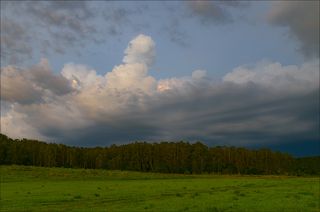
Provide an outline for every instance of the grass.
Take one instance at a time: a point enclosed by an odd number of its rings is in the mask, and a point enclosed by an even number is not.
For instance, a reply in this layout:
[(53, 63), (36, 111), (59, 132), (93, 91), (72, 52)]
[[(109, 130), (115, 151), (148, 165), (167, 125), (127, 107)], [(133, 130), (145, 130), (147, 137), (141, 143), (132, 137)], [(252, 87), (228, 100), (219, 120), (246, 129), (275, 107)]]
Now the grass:
[(232, 176), (164, 174), (121, 171), (93, 170), (15, 166), (1, 166), (1, 211), (182, 211), (250, 211), (299, 211), (303, 212), (312, 211), (320, 211), (319, 206), (320, 190), (319, 177), (304, 178), (300, 177), (274, 176)]

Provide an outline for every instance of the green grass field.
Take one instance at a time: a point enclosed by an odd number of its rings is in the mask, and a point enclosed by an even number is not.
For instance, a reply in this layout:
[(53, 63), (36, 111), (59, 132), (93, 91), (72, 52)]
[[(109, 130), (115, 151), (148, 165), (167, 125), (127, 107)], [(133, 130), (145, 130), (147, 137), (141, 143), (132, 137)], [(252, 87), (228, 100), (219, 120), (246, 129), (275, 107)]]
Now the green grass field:
[(206, 175), (189, 175), (167, 174), (145, 173), (122, 171), (94, 170), (16, 166), (1, 166), (1, 211), (291, 211), (320, 211), (319, 206), (320, 191), (319, 177), (307, 177), (263, 176), (228, 176)]

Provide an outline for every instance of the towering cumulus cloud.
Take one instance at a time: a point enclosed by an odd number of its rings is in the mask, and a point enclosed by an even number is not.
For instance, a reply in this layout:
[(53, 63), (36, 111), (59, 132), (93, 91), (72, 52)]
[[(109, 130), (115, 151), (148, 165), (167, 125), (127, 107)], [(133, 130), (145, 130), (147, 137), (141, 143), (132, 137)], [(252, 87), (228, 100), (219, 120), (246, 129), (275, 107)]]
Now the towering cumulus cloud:
[(277, 143), (295, 141), (313, 141), (319, 138), (317, 131), (319, 124), (317, 115), (319, 89), (319, 60), (310, 61), (300, 66), (293, 65), (285, 66), (279, 63), (265, 61), (252, 65), (244, 65), (237, 67), (218, 81), (213, 81), (207, 74), (207, 70), (196, 70), (189, 76), (157, 80), (147, 73), (155, 58), (155, 44), (151, 37), (140, 34), (130, 42), (124, 53), (123, 64), (118, 65), (103, 75), (99, 75), (96, 71), (85, 65), (71, 63), (64, 65), (60, 74), (54, 74), (50, 69), (47, 60), (42, 60), (39, 64), (27, 69), (10, 66), (1, 69), (2, 88), (1, 93), (1, 132), (13, 137), (28, 137), (81, 145), (103, 145), (141, 140), (153, 141), (186, 139), (192, 141), (200, 139), (210, 144), (227, 144), (238, 145), (264, 143)]
[(130, 41), (129, 45), (125, 51), (125, 57), (123, 58), (123, 62), (127, 64), (140, 63), (149, 66), (153, 64), (155, 57), (155, 44), (151, 37), (141, 34), (140, 35), (131, 41)]
[(130, 42), (125, 52), (125, 56), (123, 59), (124, 64), (115, 67), (111, 72), (106, 74), (107, 87), (111, 89), (133, 91), (137, 91), (141, 92), (148, 93), (152, 92), (155, 88), (156, 83), (153, 77), (148, 76), (148, 68), (153, 64), (155, 55), (155, 44), (151, 37), (141, 34)]

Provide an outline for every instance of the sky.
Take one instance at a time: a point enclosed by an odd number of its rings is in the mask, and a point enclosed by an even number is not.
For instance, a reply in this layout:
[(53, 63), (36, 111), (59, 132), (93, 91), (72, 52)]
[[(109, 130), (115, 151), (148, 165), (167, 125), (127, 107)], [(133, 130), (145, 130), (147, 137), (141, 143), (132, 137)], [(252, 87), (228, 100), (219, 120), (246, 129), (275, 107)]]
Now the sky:
[(222, 145), (255, 148), (270, 148), (299, 156), (320, 154), (319, 135), (319, 1), (124, 1), (118, 2), (86, 1), (1, 1), (1, 132), (13, 138), (27, 138), (78, 146), (105, 146), (140, 141), (158, 142), (163, 141), (201, 141), (210, 146)]

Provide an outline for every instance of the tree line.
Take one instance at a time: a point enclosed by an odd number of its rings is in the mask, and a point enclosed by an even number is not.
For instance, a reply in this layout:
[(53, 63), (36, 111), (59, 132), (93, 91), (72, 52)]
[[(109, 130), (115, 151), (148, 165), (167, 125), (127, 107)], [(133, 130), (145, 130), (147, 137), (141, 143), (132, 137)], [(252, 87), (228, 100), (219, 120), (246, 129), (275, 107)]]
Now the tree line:
[(92, 148), (76, 147), (67, 146), (62, 144), (48, 143), (35, 140), (23, 139), (12, 139), (0, 133), (0, 164), (5, 165), (11, 164), (50, 167), (82, 168), (95, 169), (128, 170), (150, 172), (200, 174), (202, 173), (225, 174), (315, 174), (320, 174), (320, 169), (318, 165), (320, 161), (320, 157), (308, 158), (307, 160), (294, 158), (290, 155), (285, 153), (275, 152), (268, 149), (252, 150), (241, 148), (220, 146), (214, 147), (209, 147), (199, 142), (190, 144), (186, 142), (165, 142), (157, 143), (137, 142), (129, 144), (119, 145), (112, 145), (108, 147), (96, 147)]

